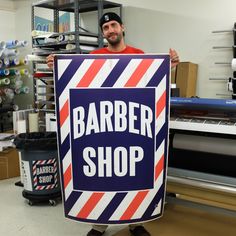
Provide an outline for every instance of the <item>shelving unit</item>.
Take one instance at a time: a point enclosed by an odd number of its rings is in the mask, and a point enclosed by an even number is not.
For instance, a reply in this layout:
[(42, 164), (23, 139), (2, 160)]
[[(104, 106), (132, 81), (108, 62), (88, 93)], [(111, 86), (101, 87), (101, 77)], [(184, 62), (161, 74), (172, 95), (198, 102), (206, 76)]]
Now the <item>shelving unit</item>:
[[(93, 50), (104, 46), (104, 42), (98, 22), (102, 15), (104, 9), (114, 9), (118, 10), (121, 17), (122, 17), (122, 5), (120, 4), (102, 0), (44, 0), (32, 4), (32, 32), (35, 31), (35, 33), (32, 39), (33, 54), (45, 59), (33, 62), (34, 74), (34, 93), (35, 109), (44, 112), (54, 112), (55, 107), (54, 98), (53, 72), (46, 68), (45, 60), (48, 55), (52, 53), (55, 54), (87, 54)], [(53, 16), (53, 32), (44, 32), (48, 34), (47, 36), (40, 34), (38, 36), (35, 30), (35, 12), (37, 8), (52, 10)], [(80, 13), (88, 13), (93, 11), (97, 13), (97, 19), (96, 23), (98, 28), (98, 34), (90, 32), (79, 25)], [(59, 18), (60, 12), (68, 12), (74, 14), (74, 31), (66, 32), (59, 32)], [(46, 42), (44, 38), (50, 38), (46, 40)]]

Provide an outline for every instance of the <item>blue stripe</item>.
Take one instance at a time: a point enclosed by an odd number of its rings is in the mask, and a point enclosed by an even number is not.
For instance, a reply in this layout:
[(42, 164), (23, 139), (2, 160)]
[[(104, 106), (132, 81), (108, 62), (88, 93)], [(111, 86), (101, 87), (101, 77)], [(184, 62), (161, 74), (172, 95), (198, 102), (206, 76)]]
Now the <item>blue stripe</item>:
[(64, 204), (65, 214), (67, 216), (72, 208), (76, 202), (80, 197), (82, 193), (83, 192), (72, 191), (72, 192), (67, 200)]
[[(162, 185), (153, 199), (147, 208), (147, 209), (143, 215), (142, 218), (142, 220), (149, 220), (150, 218), (150, 217), (154, 211), (161, 199), (162, 200), (163, 200), (164, 192), (164, 184), (162, 184)], [(162, 201), (162, 205), (163, 207), (163, 203)]]
[(127, 194), (128, 193), (117, 193), (109, 204), (105, 209), (98, 219), (97, 223), (98, 222), (108, 222), (110, 217), (112, 216), (112, 215), (123, 200)]
[(66, 138), (62, 144), (61, 143), (60, 150), (60, 155), (62, 161), (70, 148), (70, 138), (69, 133)]
[(61, 77), (60, 80), (57, 81), (57, 92), (58, 98), (64, 90), (67, 85), (71, 80), (71, 79), (74, 75), (83, 62), (84, 61), (79, 58), (74, 58), (64, 72)]
[(123, 58), (123, 60), (119, 60), (118, 62), (106, 79), (104, 83), (103, 83), (101, 87), (113, 87), (116, 82), (127, 66), (130, 63), (131, 59), (132, 58)]
[(169, 78), (169, 73), (166, 73), (166, 71), (169, 71), (169, 60), (165, 59), (162, 63), (161, 65), (155, 73), (147, 85), (147, 87), (157, 87), (161, 81), (161, 79), (166, 75), (167, 77), (167, 81)]

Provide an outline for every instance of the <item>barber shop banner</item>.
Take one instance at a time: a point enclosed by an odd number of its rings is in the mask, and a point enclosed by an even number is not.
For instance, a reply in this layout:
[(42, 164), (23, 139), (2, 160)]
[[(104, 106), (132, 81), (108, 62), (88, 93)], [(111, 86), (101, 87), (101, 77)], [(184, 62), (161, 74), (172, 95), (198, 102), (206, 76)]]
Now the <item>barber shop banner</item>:
[(55, 80), (59, 152), (65, 216), (78, 221), (99, 224), (123, 224), (143, 222), (158, 218), (163, 214), (167, 159), (169, 102), (170, 57), (166, 54), (157, 55), (141, 54), (136, 55), (57, 55), (55, 61)]

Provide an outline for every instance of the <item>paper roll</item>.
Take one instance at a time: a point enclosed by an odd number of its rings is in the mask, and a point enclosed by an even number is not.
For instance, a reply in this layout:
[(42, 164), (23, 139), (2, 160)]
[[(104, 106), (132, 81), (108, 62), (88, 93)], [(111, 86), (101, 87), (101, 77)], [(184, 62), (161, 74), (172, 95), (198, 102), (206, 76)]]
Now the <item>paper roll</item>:
[(76, 45), (74, 44), (67, 44), (66, 46), (66, 50), (72, 50), (76, 48)]
[(2, 49), (6, 48), (6, 42), (4, 41), (0, 41), (0, 49)]
[(231, 66), (232, 70), (235, 71), (236, 71), (236, 59), (234, 59), (236, 58), (232, 59)]
[(17, 123), (17, 132), (18, 134), (22, 133), (26, 133), (26, 120), (18, 120)]
[(29, 122), (29, 132), (37, 132), (39, 131), (38, 118), (38, 113), (29, 113), (29, 118), (28, 116)]
[(6, 47), (9, 48), (17, 46), (17, 44), (20, 42), (17, 40), (8, 40), (10, 41), (6, 41)]
[(234, 139), (230, 139), (214, 137), (209, 137), (193, 135), (177, 134), (174, 135), (173, 146), (174, 148), (187, 150), (211, 153), (220, 154), (224, 155), (235, 156), (236, 150), (235, 140)]

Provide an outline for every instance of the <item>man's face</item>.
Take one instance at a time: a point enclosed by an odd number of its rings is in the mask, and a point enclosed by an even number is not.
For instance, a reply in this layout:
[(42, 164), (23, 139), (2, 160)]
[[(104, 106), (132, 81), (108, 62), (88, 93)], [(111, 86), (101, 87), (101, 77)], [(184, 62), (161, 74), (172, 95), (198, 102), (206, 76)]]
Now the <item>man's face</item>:
[(111, 21), (104, 24), (103, 23), (102, 29), (103, 35), (111, 45), (116, 45), (120, 43), (120, 42), (123, 38), (124, 26), (119, 24), (117, 21)]

